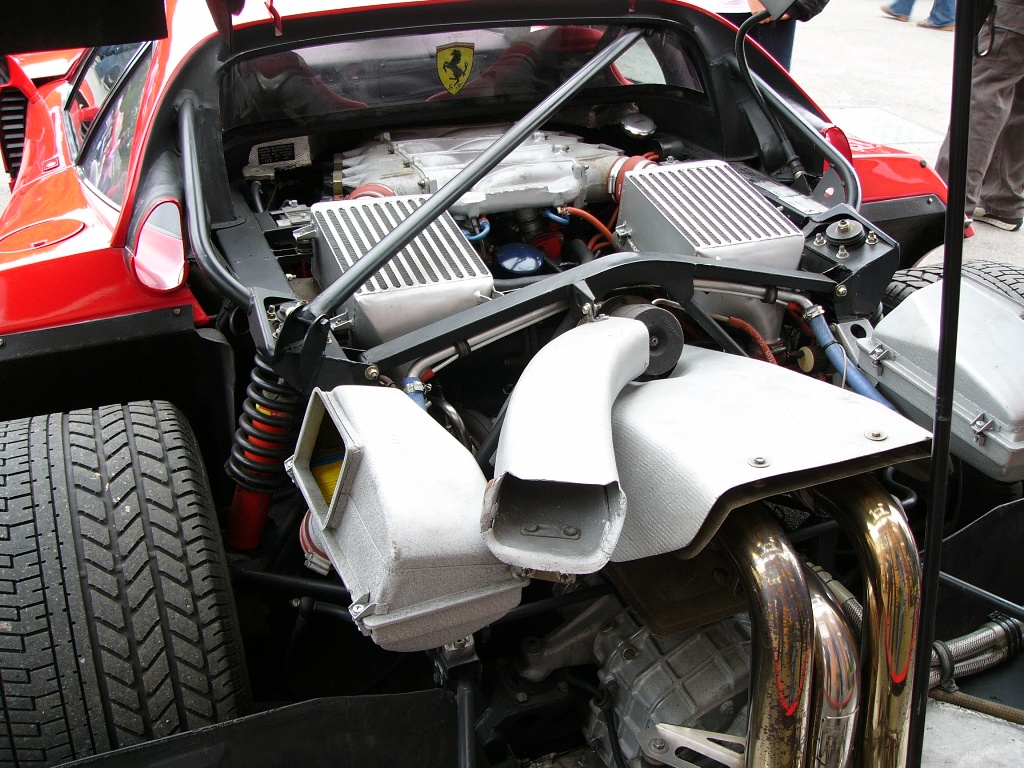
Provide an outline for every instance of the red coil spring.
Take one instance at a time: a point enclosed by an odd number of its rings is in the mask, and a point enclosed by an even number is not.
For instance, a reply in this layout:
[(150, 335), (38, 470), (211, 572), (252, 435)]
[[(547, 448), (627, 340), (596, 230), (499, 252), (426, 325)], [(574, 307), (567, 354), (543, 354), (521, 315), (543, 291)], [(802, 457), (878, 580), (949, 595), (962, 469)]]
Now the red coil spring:
[(300, 424), (301, 397), (298, 392), (278, 376), (258, 354), (251, 377), (231, 452), (225, 468), (238, 485), (229, 514), (228, 545), (235, 549), (254, 549), (259, 544), (272, 494), (290, 486), (284, 466), (284, 460), (293, 453)]

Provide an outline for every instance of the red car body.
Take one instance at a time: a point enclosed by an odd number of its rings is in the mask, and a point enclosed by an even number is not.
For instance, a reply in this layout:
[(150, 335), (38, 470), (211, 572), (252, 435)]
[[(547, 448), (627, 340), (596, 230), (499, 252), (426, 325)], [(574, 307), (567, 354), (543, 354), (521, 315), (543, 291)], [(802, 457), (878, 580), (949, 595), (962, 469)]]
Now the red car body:
[[(138, 417), (138, 433), (158, 430), (147, 419), (155, 413), (174, 425), (173, 433), (196, 432), (196, 446), (172, 445), (194, 466), (182, 498), (194, 508), (193, 486), (210, 486), (221, 515), (198, 546), (221, 556), (218, 521), (227, 527), (227, 542), (244, 568), (232, 572), (236, 585), (270, 584), (260, 578), (284, 578), (267, 588), (275, 595), (313, 583), (347, 632), (345, 653), (335, 653), (337, 638), (327, 632), (324, 647), (297, 653), (315, 602), (304, 591), (288, 604), (249, 605), (242, 623), (231, 604), (230, 587), (219, 605), (218, 625), (241, 635), (239, 627), (261, 638), (248, 650), (259, 698), (269, 709), (291, 697), (296, 658), (330, 657), (331, 675), (308, 666), (313, 694), (335, 696), (356, 673), (369, 675), (369, 686), (351, 686), (357, 694), (387, 686), (398, 663), (378, 654), (422, 650), (420, 634), (392, 647), (357, 636), (350, 626), (375, 616), (336, 580), (274, 573), (275, 565), (305, 574), (304, 564), (322, 576), (330, 571), (326, 547), (312, 535), (306, 509), (285, 471), (292, 473), (301, 411), (334, 387), (404, 390), (418, 406), (414, 418), (424, 417), (429, 398), (435, 415), (448, 405), (437, 393), (453, 392), (470, 403), (445, 428), (462, 442), (459, 456), (478, 474), (492, 471), (471, 452), (481, 451), (490, 435), (501, 432), (502, 407), (523, 369), (549, 340), (580, 324), (604, 303), (627, 313), (641, 306), (666, 314), (692, 312), (686, 334), (701, 344), (775, 362), (773, 347), (800, 383), (816, 387), (829, 376), (825, 350), (837, 344), (816, 337), (825, 312), (850, 323), (875, 317), (894, 270), (909, 265), (941, 241), (946, 186), (919, 157), (846, 137), (761, 48), (750, 51), (751, 68), (786, 109), (788, 131), (766, 118), (770, 111), (736, 67), (730, 45), (735, 29), (714, 15), (676, 0), (595, 0), (583, 12), (574, 0), (525, 0), (514, 8), (498, 0), (252, 3), (229, 22), (227, 2), (166, 0), (169, 37), (111, 53), (127, 61), (109, 83), (98, 75), (101, 49), (7, 57), (0, 144), (12, 172), (12, 198), (0, 217), (0, 419), (32, 438), (38, 420), (50, 417), (47, 440), (77, 440), (70, 425), (111, 433), (115, 454), (122, 436), (106, 425)], [(366, 280), (355, 282), (359, 261), (341, 267), (325, 258), (326, 236), (314, 258), (309, 238), (314, 206), (352, 203), (352, 209), (384, 198), (444, 198), (444, 174), (409, 181), (411, 160), (353, 188), (353, 156), (374, 158), (370, 172), (395, 158), (386, 145), (404, 129), (416, 134), (407, 141), (466, 128), (472, 141), (493, 140), (492, 148), (511, 137), (524, 116), (565, 92), (566, 124), (588, 138), (535, 124), (537, 143), (551, 153), (533, 169), (554, 201), (545, 165), (558, 166), (578, 138), (590, 153), (566, 174), (582, 188), (555, 201), (521, 203), (518, 175), (494, 194), (515, 201), (481, 213), (469, 207), (447, 215), (466, 261), (489, 288), (433, 301), (427, 314), (386, 302), (365, 328), (350, 301)], [(634, 233), (617, 226), (626, 174), (676, 166), (676, 151), (694, 166), (707, 163), (750, 187), (735, 210), (766, 211), (774, 226), (783, 219), (788, 260), (696, 259), (696, 254), (631, 244)], [(489, 739), (499, 742), (507, 725), (530, 736), (573, 719), (550, 743), (579, 740), (590, 691), (573, 690), (572, 674), (548, 693), (559, 706), (545, 710), (540, 694), (505, 686), (512, 672), (490, 654), (487, 715), (493, 719)], [(67, 758), (170, 735), (244, 713), (249, 692), (243, 671), (226, 698), (244, 703), (235, 709), (197, 715), (179, 702), (180, 722), (147, 711), (144, 727), (125, 735), (111, 725), (122, 714), (110, 702), (94, 710), (96, 740)], [(809, 645), (773, 670), (759, 688), (767, 709), (788, 718), (803, 707), (809, 690)], [(631, 80), (619, 70), (620, 58), (594, 63), (611, 46), (632, 35), (664, 33), (659, 50), (675, 68), (658, 69), (679, 80)], [(889, 615), (902, 615), (874, 661), (896, 658), (900, 667), (887, 695), (905, 708), (907, 671), (912, 660), (916, 596), (911, 579)], [(444, 666), (443, 638), (408, 672), (416, 686), (429, 685), (432, 675), (463, 690), (471, 686), (458, 667)], [(691, 302), (697, 278), (722, 286), (722, 280), (741, 286), (735, 295), (722, 291), (728, 306), (751, 312), (751, 321), (706, 312)], [(380, 36), (421, 34), (425, 40), (416, 72), (392, 64)], [(888, 466), (874, 460), (886, 433), (855, 425), (855, 439), (873, 441), (847, 473), (807, 475), (807, 484)], [(408, 708), (404, 698), (382, 714), (364, 736), (388, 755), (404, 751), (404, 733), (390, 735), (391, 715)], [(124, 643), (136, 667), (152, 652), (171, 658), (176, 629), (167, 627), (163, 644), (151, 638)], [(503, 570), (520, 592), (530, 575), (544, 589), (573, 580), (555, 568)], [(892, 547), (897, 568), (908, 573), (917, 567), (912, 538), (901, 528)], [(172, 460), (133, 453), (136, 474), (161, 480)], [(18, 455), (32, 468), (54, 465), (62, 460), (41, 454), (38, 441)], [(439, 38), (452, 30), (500, 39), (506, 48)], [(85, 487), (96, 478), (98, 497), (118, 489), (114, 471), (104, 477), (98, 470), (81, 482)], [(470, 87), (457, 99), (472, 62), (493, 55), (476, 73), (481, 94)], [(301, 720), (314, 723), (315, 739), (330, 740), (331, 725), (303, 709)], [(537, 75), (537, 94), (516, 80), (519, 64), (530, 63)], [(108, 529), (134, 526), (131, 507), (112, 511)], [(916, 457), (924, 432), (914, 427), (899, 460)], [(378, 711), (372, 702), (348, 698), (347, 718)], [(349, 455), (344, 427), (323, 440), (343, 456)], [(280, 760), (297, 729), (282, 737), (283, 748), (267, 757), (257, 748), (235, 753)], [(320, 502), (334, 497), (342, 460), (336, 457), (332, 491), (316, 480)], [(658, 135), (636, 100), (674, 129)], [(375, 45), (375, 70), (364, 71), (360, 44)], [(337, 45), (349, 58), (316, 60), (316, 51)], [(770, 465), (763, 455), (739, 461), (743, 473)], [(412, 220), (374, 224), (387, 239)], [(377, 89), (374, 74), (386, 71), (394, 78), (393, 90)], [(463, 163), (456, 180), (480, 164), (490, 148)], [(134, 681), (139, 703), (161, 686)], [(553, 537), (573, 540), (579, 529), (559, 523)], [(147, 532), (142, 543), (156, 551), (165, 531)], [(587, 297), (586, 280), (596, 276), (605, 295)], [(726, 599), (713, 618), (727, 619), (739, 609)], [(428, 724), (412, 728), (428, 748), (434, 735)], [(469, 356), (493, 342), (504, 357)], [(494, 758), (494, 765), (512, 765), (512, 746)], [(66, 611), (79, 630), (95, 618)], [(396, 285), (420, 267), (395, 267)], [(586, 173), (603, 162), (604, 176), (595, 185)], [(137, 401), (169, 401), (181, 416), (166, 417), (168, 402), (137, 406)], [(716, 197), (717, 213), (725, 221), (733, 210)], [(131, 628), (108, 631), (114, 647)], [(385, 443), (400, 445), (403, 429), (395, 428)], [(82, 445), (67, 443), (68, 468)], [(549, 744), (543, 732), (523, 752)], [(434, 575), (420, 565), (418, 580), (432, 583)], [(434, 603), (413, 606), (409, 613), (435, 611)], [(908, 712), (896, 713), (903, 740)], [(442, 167), (449, 159), (444, 151), (429, 156)], [(515, 271), (525, 262), (535, 271), (521, 278)], [(372, 264), (377, 243), (359, 255)], [(77, 574), (86, 588), (91, 562)], [(386, 556), (400, 557), (399, 547), (381, 547)], [(199, 602), (186, 595), (182, 616)], [(120, 108), (120, 98), (134, 98), (133, 110)], [(423, 457), (411, 451), (401, 462), (415, 463)], [(639, 98), (617, 95), (636, 85)], [(683, 107), (693, 110), (693, 125), (683, 119)], [(562, 322), (542, 302), (556, 303)], [(885, 524), (904, 525), (886, 511)], [(411, 185), (395, 195), (390, 183)], [(587, 279), (561, 285), (573, 273)], [(435, 699), (417, 699), (423, 712)], [(797, 309), (820, 310), (805, 319)], [(155, 517), (165, 508), (152, 498)], [(469, 563), (479, 552), (457, 555)], [(644, 335), (638, 349), (650, 355)], [(772, 334), (751, 325), (763, 321)]]
[[(0, 290), (6, 298), (0, 309), (0, 333), (6, 334), (182, 305), (192, 306), (198, 326), (209, 322), (187, 287), (159, 294), (144, 287), (131, 270), (128, 237), (140, 159), (151, 129), (151, 124), (170, 80), (194, 47), (217, 33), (203, 2), (168, 2), (170, 37), (154, 44), (152, 70), (148, 78), (127, 172), (129, 184), (120, 210), (90, 189), (76, 169), (60, 117), (80, 50), (16, 57), (19, 63), (7, 88), (15, 88), (26, 95), (24, 154), (18, 174), (12, 180), (13, 197), (0, 219)], [(896, 149), (850, 139), (851, 157), (861, 179), (865, 203), (934, 194), (945, 204), (945, 184), (920, 158)], [(234, 26), (274, 23), (266, 10), (251, 5)], [(300, 16), (325, 12), (332, 3), (314, 3)], [(381, 7), (389, 14), (402, 14), (402, 2)], [(826, 119), (802, 92), (807, 106)], [(373, 4), (349, 3), (353, 11)], [(41, 81), (37, 88), (29, 78)]]

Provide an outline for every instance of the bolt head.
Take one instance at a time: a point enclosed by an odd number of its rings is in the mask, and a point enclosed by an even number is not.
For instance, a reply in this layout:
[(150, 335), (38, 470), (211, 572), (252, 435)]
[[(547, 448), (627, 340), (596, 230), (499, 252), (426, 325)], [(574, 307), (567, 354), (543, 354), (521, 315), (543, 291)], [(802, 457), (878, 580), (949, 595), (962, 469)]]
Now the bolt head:
[(841, 298), (846, 296), (848, 292), (847, 286), (839, 285), (835, 290), (836, 296)]
[(515, 694), (514, 699), (516, 703), (523, 704), (527, 703), (529, 698), (527, 693), (520, 691)]
[(571, 537), (579, 535), (579, 529), (573, 526), (565, 526), (562, 530), (563, 535)]
[(656, 738), (651, 740), (650, 745), (651, 750), (658, 753), (662, 753), (666, 751), (667, 747), (665, 740), (660, 738)]
[(364, 374), (367, 380), (374, 381), (378, 380), (380, 373), (379, 368), (375, 365), (370, 365), (365, 369)]
[(523, 531), (530, 533), (536, 533), (539, 529), (539, 525), (535, 523), (527, 523), (523, 525)]

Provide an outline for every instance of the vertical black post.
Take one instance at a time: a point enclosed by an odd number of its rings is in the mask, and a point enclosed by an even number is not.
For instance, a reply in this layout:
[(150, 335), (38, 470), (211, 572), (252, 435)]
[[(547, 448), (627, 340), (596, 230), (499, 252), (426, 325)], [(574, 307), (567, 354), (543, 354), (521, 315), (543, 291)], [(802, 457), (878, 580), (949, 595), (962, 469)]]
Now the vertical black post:
[(973, 32), (976, 0), (959, 0), (956, 8), (952, 99), (950, 125), (949, 189), (945, 225), (945, 248), (933, 435), (930, 488), (924, 547), (924, 564), (919, 640), (916, 658), (907, 766), (917, 768), (921, 765), (930, 663), (930, 648), (934, 639), (941, 554), (942, 531), (947, 499), (947, 468), (949, 456), (961, 273), (963, 257), (963, 238), (974, 38)]

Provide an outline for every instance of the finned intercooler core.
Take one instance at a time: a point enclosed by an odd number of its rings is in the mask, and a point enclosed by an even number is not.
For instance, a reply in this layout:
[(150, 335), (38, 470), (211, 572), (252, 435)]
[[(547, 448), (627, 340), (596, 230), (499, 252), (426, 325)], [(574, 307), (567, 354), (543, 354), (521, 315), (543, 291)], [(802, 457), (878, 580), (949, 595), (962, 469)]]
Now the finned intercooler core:
[(619, 220), (625, 247), (638, 251), (668, 252), (749, 263), (778, 268), (795, 269), (798, 265), (804, 242), (802, 232), (729, 165), (721, 161), (696, 161), (641, 168), (627, 173), (622, 192)]
[[(650, 166), (627, 172), (622, 189), (617, 237), (619, 246), (626, 251), (672, 253), (735, 262), (774, 269), (797, 270), (804, 246), (803, 233), (727, 163), (713, 160)], [(755, 300), (715, 295), (699, 295), (694, 299), (709, 312), (737, 316), (752, 324), (770, 343), (777, 339), (782, 317), (782, 309)]]
[[(450, 214), (445, 212), (361, 286), (345, 306), (356, 337), (362, 345), (380, 343), (475, 305), (481, 296), (489, 297), (493, 289), (493, 278)], [(419, 196), (392, 197), (323, 202), (310, 207), (316, 234), (313, 273), (323, 287), (330, 285), (419, 207), (426, 198)]]

